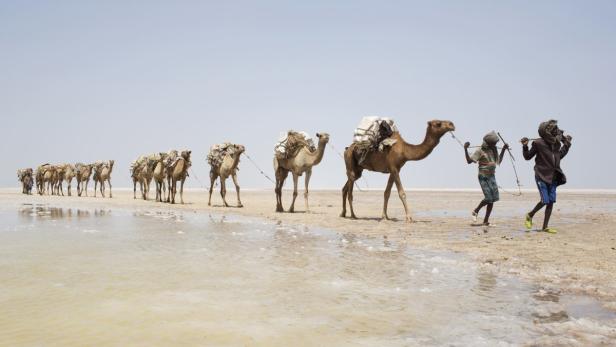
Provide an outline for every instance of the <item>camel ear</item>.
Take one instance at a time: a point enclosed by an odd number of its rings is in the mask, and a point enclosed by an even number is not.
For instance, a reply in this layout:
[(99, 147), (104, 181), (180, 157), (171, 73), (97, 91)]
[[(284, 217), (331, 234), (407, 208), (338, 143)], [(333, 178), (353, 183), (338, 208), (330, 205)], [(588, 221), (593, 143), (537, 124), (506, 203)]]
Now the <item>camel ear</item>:
[(316, 133), (316, 137), (319, 138), (321, 137), (321, 134), (320, 133)]

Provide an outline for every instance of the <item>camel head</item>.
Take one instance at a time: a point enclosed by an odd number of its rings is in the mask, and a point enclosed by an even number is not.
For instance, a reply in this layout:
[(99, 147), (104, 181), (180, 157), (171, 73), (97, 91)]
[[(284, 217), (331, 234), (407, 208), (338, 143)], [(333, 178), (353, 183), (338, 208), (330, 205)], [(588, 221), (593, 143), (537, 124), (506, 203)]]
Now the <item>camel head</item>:
[(190, 162), (190, 160), (191, 150), (185, 150), (183, 151), (182, 151), (180, 155), (187, 161)]
[(245, 146), (236, 144), (234, 154), (240, 155), (245, 152)]
[(108, 161), (109, 165), (109, 171), (111, 172), (113, 168), (114, 164), (114, 160), (110, 160)]
[(328, 133), (316, 133), (316, 136), (319, 140), (319, 144), (327, 144), (329, 141), (329, 137), (330, 137)]
[(437, 138), (442, 137), (445, 133), (456, 130), (454, 125), (453, 122), (446, 120), (432, 120), (427, 122), (428, 128), (427, 130), (429, 134)]
[(153, 171), (158, 162), (160, 161), (159, 158), (153, 157), (148, 157), (147, 160), (147, 165), (148, 171)]

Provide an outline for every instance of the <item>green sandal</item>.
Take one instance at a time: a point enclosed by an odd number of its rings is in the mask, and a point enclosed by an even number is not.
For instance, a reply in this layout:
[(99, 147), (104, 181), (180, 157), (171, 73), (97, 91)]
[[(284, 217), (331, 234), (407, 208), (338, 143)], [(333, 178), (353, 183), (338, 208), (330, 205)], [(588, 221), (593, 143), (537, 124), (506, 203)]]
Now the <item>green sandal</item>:
[(553, 228), (547, 228), (542, 231), (549, 233), (554, 234), (558, 233), (557, 232), (557, 230)]
[(525, 231), (529, 231), (531, 230), (533, 225), (532, 218), (529, 214), (526, 214), (525, 219), (525, 226), (527, 230)]

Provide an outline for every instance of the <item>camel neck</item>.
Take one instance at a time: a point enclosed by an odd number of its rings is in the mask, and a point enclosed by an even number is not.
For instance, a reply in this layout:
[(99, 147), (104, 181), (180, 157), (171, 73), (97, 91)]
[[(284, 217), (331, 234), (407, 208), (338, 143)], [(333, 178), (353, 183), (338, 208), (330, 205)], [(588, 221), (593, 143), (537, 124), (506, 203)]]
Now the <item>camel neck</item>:
[(410, 161), (414, 161), (421, 160), (427, 157), (440, 142), (440, 138), (432, 134), (427, 130), (425, 137), (422, 143), (417, 145), (404, 142), (404, 155), (406, 159)]
[(324, 155), (324, 153), (327, 143), (325, 142), (319, 142), (319, 144), (317, 150), (314, 154), (310, 152), (310, 156), (314, 158), (312, 163), (313, 167), (314, 165), (318, 165), (322, 159)]
[(232, 167), (236, 167), (238, 165), (241, 155), (241, 153), (239, 153), (232, 156)]

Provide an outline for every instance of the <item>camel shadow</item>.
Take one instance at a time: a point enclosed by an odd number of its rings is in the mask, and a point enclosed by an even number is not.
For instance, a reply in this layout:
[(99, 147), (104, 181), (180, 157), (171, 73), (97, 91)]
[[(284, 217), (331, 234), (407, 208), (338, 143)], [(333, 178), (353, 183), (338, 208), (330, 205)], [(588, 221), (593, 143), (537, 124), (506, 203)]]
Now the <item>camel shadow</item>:
[(241, 206), (233, 205), (225, 206), (222, 204), (212, 204), (212, 205), (208, 207), (223, 208), (242, 208), (245, 206)]
[[(403, 222), (407, 222), (403, 219), (397, 218), (393, 217), (395, 218), (384, 219), (380, 217), (358, 217), (354, 218), (348, 217), (340, 217), (342, 218), (351, 220), (364, 221), (368, 221), (389, 222), (396, 222), (394, 223)], [(427, 220), (417, 220), (413, 219), (411, 223), (430, 223), (433, 221)]]

